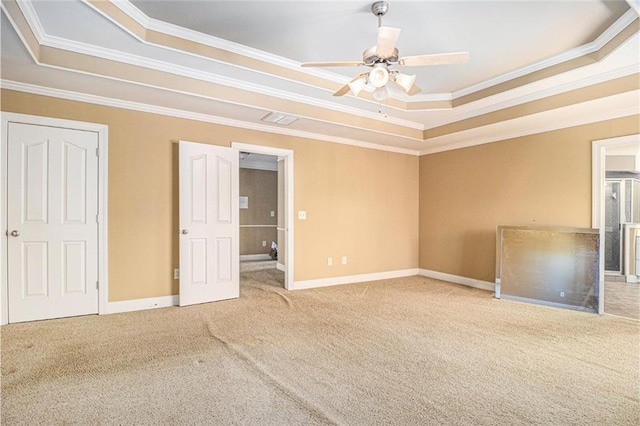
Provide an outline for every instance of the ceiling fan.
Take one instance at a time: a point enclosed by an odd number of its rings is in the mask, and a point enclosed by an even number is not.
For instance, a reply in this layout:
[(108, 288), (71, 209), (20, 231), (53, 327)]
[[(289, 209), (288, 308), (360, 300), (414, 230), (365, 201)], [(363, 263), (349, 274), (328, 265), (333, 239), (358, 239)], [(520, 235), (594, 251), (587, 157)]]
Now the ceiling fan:
[(401, 30), (396, 28), (382, 26), (382, 17), (388, 12), (389, 4), (385, 1), (377, 1), (372, 4), (372, 12), (378, 19), (378, 29), (376, 45), (364, 51), (362, 61), (352, 62), (314, 62), (302, 63), (301, 67), (327, 67), (366, 66), (374, 68), (369, 72), (360, 74), (332, 95), (341, 97), (351, 91), (356, 97), (368, 84), (375, 89), (372, 94), (377, 101), (384, 101), (389, 94), (386, 84), (390, 81), (402, 88), (407, 94), (412, 95), (419, 94), (421, 90), (415, 83), (416, 75), (404, 74), (388, 67), (393, 65), (406, 66), (421, 66), (466, 63), (469, 59), (469, 52), (461, 52), (400, 57), (396, 44)]

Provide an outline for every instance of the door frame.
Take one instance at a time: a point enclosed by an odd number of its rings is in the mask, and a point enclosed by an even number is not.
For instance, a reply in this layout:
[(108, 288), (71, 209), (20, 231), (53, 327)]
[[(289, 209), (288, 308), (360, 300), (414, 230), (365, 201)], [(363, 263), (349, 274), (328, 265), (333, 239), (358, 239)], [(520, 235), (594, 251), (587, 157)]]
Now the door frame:
[(294, 196), (294, 152), (293, 150), (236, 142), (232, 142), (231, 146), (239, 151), (244, 151), (252, 153), (276, 156), (284, 159), (285, 223), (286, 236), (285, 257), (285, 289), (290, 290), (294, 290)]
[(596, 140), (592, 142), (592, 227), (599, 229), (600, 240), (599, 249), (599, 272), (598, 295), (598, 314), (604, 314), (604, 288), (605, 276), (604, 253), (605, 221), (604, 201), (606, 169), (605, 165), (606, 149), (610, 147), (614, 147), (632, 145), (640, 143), (640, 134), (636, 134), (626, 136), (600, 140)]
[(0, 325), (8, 324), (9, 317), (8, 308), (7, 258), (8, 254), (7, 219), (7, 187), (8, 183), (7, 168), (8, 130), (9, 123), (16, 123), (94, 132), (97, 133), (99, 154), (98, 159), (98, 276), (99, 283), (98, 294), (98, 314), (108, 314), (108, 126), (104, 124), (91, 123), (14, 113), (2, 112), (1, 123), (0, 154), (0, 225), (2, 241), (0, 245)]

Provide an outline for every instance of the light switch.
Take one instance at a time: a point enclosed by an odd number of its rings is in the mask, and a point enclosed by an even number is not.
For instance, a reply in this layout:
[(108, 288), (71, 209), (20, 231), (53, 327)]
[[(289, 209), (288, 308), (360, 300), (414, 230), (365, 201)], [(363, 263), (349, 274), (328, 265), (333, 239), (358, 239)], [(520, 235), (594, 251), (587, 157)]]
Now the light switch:
[(271, 217), (275, 217), (275, 212), (273, 211), (271, 211), (270, 214)]
[(299, 211), (299, 217), (298, 215), (299, 220), (306, 220), (306, 211)]

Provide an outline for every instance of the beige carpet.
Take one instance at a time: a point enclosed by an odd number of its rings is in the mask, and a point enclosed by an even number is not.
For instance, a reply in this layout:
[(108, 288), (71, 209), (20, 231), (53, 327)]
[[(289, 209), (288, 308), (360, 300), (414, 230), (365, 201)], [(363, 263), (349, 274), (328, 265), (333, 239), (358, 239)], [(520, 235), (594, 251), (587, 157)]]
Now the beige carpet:
[(194, 424), (294, 425), (327, 424), (356, 425), (392, 424), (405, 425), (444, 424), (582, 424), (640, 425), (639, 372), (640, 324), (629, 320), (492, 299), (492, 293), (417, 277), (293, 292), (279, 288), (282, 277), (278, 270), (244, 272), (241, 299), (183, 308), (169, 308), (100, 317), (96, 316), (11, 325), (2, 328), (2, 425)]

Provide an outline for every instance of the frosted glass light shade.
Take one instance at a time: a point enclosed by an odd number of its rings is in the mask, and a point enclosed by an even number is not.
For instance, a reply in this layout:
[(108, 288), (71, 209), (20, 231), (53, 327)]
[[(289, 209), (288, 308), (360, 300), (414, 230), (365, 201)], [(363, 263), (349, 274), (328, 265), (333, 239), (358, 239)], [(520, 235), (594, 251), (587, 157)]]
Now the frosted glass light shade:
[(389, 79), (389, 73), (387, 69), (385, 64), (376, 64), (373, 69), (369, 74), (369, 82), (373, 87), (380, 88), (386, 85)]
[(395, 82), (404, 89), (404, 91), (408, 93), (415, 81), (416, 77), (416, 75), (410, 75), (399, 73), (398, 72), (395, 76)]
[(373, 98), (377, 101), (381, 102), (387, 99), (389, 94), (388, 89), (385, 87), (380, 87), (375, 89), (372, 93)]
[(359, 92), (366, 86), (366, 79), (363, 77), (348, 83), (348, 85), (352, 93), (356, 96), (358, 96)]

